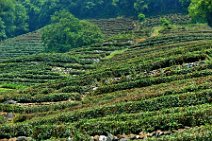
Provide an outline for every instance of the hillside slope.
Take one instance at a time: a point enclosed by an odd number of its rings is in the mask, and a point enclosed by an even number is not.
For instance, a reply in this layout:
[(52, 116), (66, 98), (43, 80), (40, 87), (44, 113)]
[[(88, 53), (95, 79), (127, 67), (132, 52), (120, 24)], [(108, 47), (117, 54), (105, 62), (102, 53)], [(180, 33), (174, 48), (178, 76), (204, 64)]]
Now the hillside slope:
[[(23, 136), (30, 137), (27, 139), (44, 140), (72, 140), (81, 141), (92, 140), (97, 141), (104, 137), (110, 140), (162, 140), (166, 141), (185, 140), (200, 140), (209, 141), (212, 137), (212, 73), (212, 29), (204, 25), (183, 25), (175, 25), (172, 29), (159, 32), (155, 29), (162, 28), (157, 24), (152, 27), (148, 25), (135, 31), (122, 33), (133, 35), (124, 37), (116, 36), (110, 37), (103, 43), (83, 48), (78, 48), (64, 54), (48, 54), (44, 53), (25, 56), (7, 58), (1, 60), (0, 91), (0, 138), (13, 138)], [(144, 30), (149, 33), (146, 35), (140, 35)]]

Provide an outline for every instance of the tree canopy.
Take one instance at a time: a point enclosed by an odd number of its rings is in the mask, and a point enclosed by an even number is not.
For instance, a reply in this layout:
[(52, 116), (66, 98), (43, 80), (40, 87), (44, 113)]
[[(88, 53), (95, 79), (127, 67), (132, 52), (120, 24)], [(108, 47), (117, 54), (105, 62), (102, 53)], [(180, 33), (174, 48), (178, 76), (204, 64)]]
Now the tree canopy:
[(189, 11), (190, 15), (194, 18), (198, 18), (201, 17), (207, 20), (208, 23), (211, 27), (212, 25), (212, 1), (210, 0), (191, 0), (191, 3), (189, 7)]
[(181, 13), (186, 11), (182, 8), (186, 6), (181, 4), (181, 1), (190, 1), (188, 0), (0, 0), (0, 39), (8, 37), (16, 36), (17, 35), (22, 34), (28, 31), (33, 31), (47, 25), (51, 23), (51, 17), (56, 11), (66, 10), (70, 12), (75, 16), (80, 19), (99, 18), (110, 18), (114, 17), (123, 16), (137, 17), (141, 13), (145, 15), (146, 17), (149, 16), (167, 13)]
[(46, 27), (43, 32), (43, 39), (46, 46), (46, 50), (50, 52), (66, 52), (70, 50), (72, 48), (79, 47), (92, 44), (101, 41), (103, 35), (102, 34), (100, 29), (95, 25), (88, 22), (84, 20), (80, 20), (74, 17), (70, 12), (66, 11), (62, 10), (64, 11), (57, 12), (52, 16), (51, 20), (52, 24)]
[(0, 0), (0, 40), (4, 39), (4, 38), (21, 34), (27, 31), (28, 29), (28, 19), (27, 12), (25, 8), (19, 1), (13, 0)]
[(191, 16), (195, 18), (200, 16), (208, 21), (209, 25), (212, 25), (211, 11), (212, 7), (211, 0), (0, 0), (0, 40), (17, 35), (22, 34), (28, 31), (33, 31), (47, 25), (51, 23), (51, 16), (55, 14), (55, 12), (63, 10), (69, 11), (71, 13), (76, 17), (80, 19), (101, 18), (109, 18), (121, 16), (134, 17), (140, 17), (137, 15), (141, 14), (145, 17), (153, 16), (162, 14), (175, 13), (181, 13), (186, 12), (189, 5), (189, 11)]
[(50, 23), (51, 19), (51, 15), (58, 11), (62, 10), (66, 10), (70, 12), (75, 16), (81, 19), (96, 18), (108, 18), (120, 16), (130, 16), (137, 17), (140, 12), (148, 16), (161, 14), (168, 13), (180, 13), (185, 12), (182, 7), (181, 0), (73, 0), (69, 1), (65, 0), (20, 0), (26, 8), (28, 12), (29, 19), (29, 24), (30, 30), (34, 30), (39, 28), (45, 25)]

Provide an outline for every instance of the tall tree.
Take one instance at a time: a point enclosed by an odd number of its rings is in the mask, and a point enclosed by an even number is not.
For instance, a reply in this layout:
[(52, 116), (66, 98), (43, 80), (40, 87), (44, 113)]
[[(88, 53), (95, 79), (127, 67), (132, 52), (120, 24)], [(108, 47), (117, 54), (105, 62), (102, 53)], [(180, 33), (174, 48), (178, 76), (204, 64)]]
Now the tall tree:
[(98, 42), (102, 39), (102, 34), (100, 30), (97, 26), (90, 23), (86, 21), (82, 21), (74, 17), (70, 12), (66, 11), (61, 11), (57, 12), (52, 16), (51, 20), (52, 24), (51, 24), (44, 29), (43, 34), (43, 40), (46, 45), (46, 50), (50, 52), (66, 52), (73, 48), (79, 47), (87, 45)]
[(16, 36), (15, 35), (21, 34), (27, 31), (28, 26), (27, 21), (28, 17), (27, 16), (27, 12), (25, 8), (20, 2), (21, 1), (11, 0), (0, 0), (0, 18), (1, 34), (2, 38), (4, 35), (4, 39), (6, 37)]
[(27, 30), (28, 32), (29, 26), (28, 21), (29, 19), (26, 8), (19, 2), (17, 2), (15, 8), (15, 21), (14, 23), (16, 27), (14, 35), (19, 35), (25, 33)]
[(131, 16), (136, 15), (136, 11), (134, 7), (134, 2), (135, 4), (136, 0), (113, 0), (113, 4), (116, 8), (117, 10), (117, 14), (120, 15)]
[(0, 16), (0, 41), (6, 38), (6, 31), (5, 30), (6, 26), (5, 26), (3, 21)]
[(212, 1), (210, 0), (191, 0), (191, 3), (189, 7), (189, 11), (190, 15), (194, 18), (198, 18), (200, 17), (206, 19), (210, 27), (211, 25), (212, 27)]
[(15, 29), (16, 28), (14, 22), (15, 24), (15, 2), (16, 4), (15, 0), (0, 0), (0, 16), (2, 20), (3, 21), (5, 26), (6, 26), (5, 31), (6, 35), (10, 35), (10, 34), (14, 33)]

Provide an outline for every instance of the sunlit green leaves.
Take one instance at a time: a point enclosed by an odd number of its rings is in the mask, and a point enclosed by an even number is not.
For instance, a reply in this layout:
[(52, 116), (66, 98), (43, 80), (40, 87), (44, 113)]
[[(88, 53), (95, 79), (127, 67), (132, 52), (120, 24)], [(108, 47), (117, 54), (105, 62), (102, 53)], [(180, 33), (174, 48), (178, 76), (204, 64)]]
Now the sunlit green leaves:
[(86, 21), (81, 21), (73, 16), (72, 14), (67, 11), (59, 11), (61, 12), (57, 12), (53, 17), (52, 15), (52, 24), (48, 26), (44, 29), (43, 36), (43, 40), (47, 47), (47, 51), (62, 52), (66, 52), (73, 48), (79, 47), (92, 44), (93, 43), (99, 42), (102, 38), (103, 36), (100, 30), (97, 26)]

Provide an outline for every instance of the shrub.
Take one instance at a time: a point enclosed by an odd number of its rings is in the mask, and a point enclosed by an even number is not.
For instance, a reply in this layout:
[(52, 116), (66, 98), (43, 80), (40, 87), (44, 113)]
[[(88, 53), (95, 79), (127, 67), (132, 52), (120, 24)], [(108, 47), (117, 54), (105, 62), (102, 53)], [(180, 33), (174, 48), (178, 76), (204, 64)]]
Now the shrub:
[(4, 117), (5, 116), (1, 116), (0, 114), (0, 124), (4, 123), (6, 121)]
[(145, 15), (142, 13), (141, 12), (138, 16), (139, 21), (143, 22), (145, 19)]
[(171, 21), (169, 21), (169, 20), (165, 18), (161, 18), (160, 21), (162, 25), (165, 29), (170, 29), (171, 27)]

